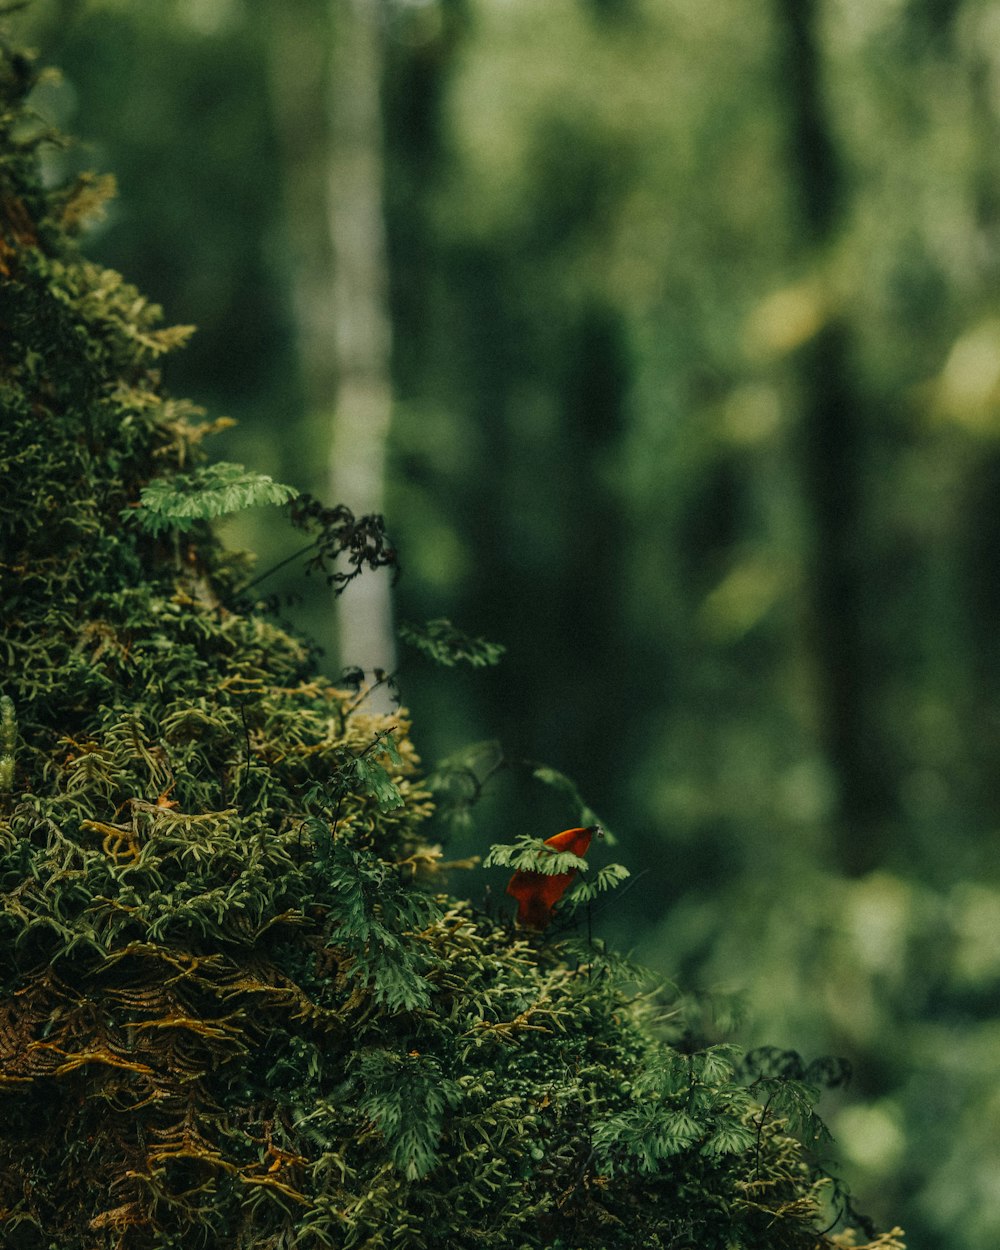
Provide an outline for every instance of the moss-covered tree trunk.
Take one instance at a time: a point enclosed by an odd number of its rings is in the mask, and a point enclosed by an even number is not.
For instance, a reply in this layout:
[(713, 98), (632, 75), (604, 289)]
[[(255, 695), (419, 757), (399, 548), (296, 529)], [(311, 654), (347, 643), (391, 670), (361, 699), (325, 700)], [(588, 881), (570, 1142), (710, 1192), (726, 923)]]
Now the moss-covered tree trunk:
[[(161, 328), (159, 313), (118, 275), (87, 262), (72, 239), (107, 190), (92, 179), (48, 189), (38, 173), (39, 128), (24, 107), (34, 72), (25, 57), (4, 52), (0, 65), (0, 604), (3, 656), (0, 744), (0, 1239), (6, 1250), (292, 1250), (457, 1250), (812, 1249), (854, 1243), (816, 1232), (831, 1182), (818, 1162), (809, 1073), (742, 1065), (736, 1046), (701, 1046), (681, 1023), (657, 1032), (655, 999), (636, 993), (635, 972), (593, 944), (492, 920), (443, 892), (422, 829), (432, 807), (406, 734), (406, 718), (363, 715), (356, 694), (330, 687), (310, 670), (310, 650), (242, 600), (246, 569), (214, 540), (211, 517), (293, 494), (261, 475), (201, 459), (210, 421), (161, 389), (159, 361), (187, 332)], [(383, 563), (375, 529), (293, 498), (292, 515), (318, 526), (321, 558), (347, 546), (360, 561)], [(546, 847), (516, 853), (544, 872)], [(568, 869), (554, 854), (547, 875)]]

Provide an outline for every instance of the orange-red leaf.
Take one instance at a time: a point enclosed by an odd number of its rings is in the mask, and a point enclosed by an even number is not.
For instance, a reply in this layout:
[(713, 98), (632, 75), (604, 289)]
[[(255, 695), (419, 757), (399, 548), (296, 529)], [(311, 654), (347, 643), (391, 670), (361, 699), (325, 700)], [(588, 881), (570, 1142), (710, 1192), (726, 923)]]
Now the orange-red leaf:
[[(526, 870), (518, 870), (510, 879), (506, 892), (518, 901), (518, 923), (533, 928), (542, 929), (550, 923), (555, 905), (561, 898), (573, 880), (576, 870), (552, 875)], [(594, 826), (568, 829), (546, 839), (544, 845), (556, 852), (570, 852), (580, 857), (585, 855), (598, 828)]]

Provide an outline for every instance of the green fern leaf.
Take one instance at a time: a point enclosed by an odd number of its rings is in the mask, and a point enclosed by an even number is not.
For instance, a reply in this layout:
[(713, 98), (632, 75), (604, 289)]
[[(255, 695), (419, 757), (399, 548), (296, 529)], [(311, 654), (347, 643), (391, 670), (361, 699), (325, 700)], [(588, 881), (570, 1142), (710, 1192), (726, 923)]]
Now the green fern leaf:
[(427, 621), (423, 627), (406, 623), (400, 625), (398, 632), (401, 639), (437, 663), (447, 667), (452, 667), (463, 662), (475, 667), (495, 666), (499, 662), (506, 649), (503, 645), (489, 642), (481, 638), (473, 638), (454, 626), (445, 617)]
[(270, 476), (246, 470), (243, 466), (227, 462), (217, 462), (194, 470), (190, 473), (155, 479), (142, 489), (138, 508), (123, 510), (123, 518), (133, 517), (144, 530), (154, 536), (169, 530), (187, 531), (196, 521), (207, 520), (264, 504), (283, 504), (296, 497), (298, 492), (295, 488), (274, 482)]

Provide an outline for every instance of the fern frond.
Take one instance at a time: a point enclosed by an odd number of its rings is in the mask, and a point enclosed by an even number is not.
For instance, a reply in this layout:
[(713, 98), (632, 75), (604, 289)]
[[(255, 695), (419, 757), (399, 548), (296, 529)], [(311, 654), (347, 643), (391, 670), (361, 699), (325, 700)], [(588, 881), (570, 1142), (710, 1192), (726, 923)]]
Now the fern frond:
[(173, 477), (155, 479), (142, 488), (138, 508), (123, 510), (123, 519), (132, 518), (143, 530), (154, 536), (170, 530), (186, 531), (196, 523), (264, 504), (285, 504), (299, 494), (295, 488), (274, 482), (270, 476), (250, 471), (239, 465), (226, 462), (217, 462)]

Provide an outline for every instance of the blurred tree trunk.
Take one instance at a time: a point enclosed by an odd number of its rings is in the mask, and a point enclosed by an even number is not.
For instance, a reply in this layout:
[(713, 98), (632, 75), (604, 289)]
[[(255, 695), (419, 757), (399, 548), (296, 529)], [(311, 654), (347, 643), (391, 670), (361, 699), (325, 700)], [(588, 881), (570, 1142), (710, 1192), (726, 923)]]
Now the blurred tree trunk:
[[(798, 351), (796, 366), (802, 395), (798, 458), (804, 499), (811, 524), (811, 549), (807, 555), (808, 617), (815, 664), (820, 735), (838, 780), (839, 802), (836, 854), (843, 870), (851, 875), (862, 874), (884, 861), (896, 808), (896, 776), (876, 713), (883, 673), (873, 649), (870, 622), (873, 605), (873, 539), (863, 484), (865, 457), (871, 453), (865, 401), (853, 377), (849, 326), (843, 313), (835, 312), (817, 334)], [(834, 239), (843, 218), (846, 192), (823, 99), (816, 0), (776, 0), (782, 49), (778, 65), (786, 107), (792, 185), (797, 197), (803, 243), (808, 259), (815, 259)]]
[[(380, 0), (332, 0), (334, 33), (328, 101), (331, 141), (328, 168), (328, 225), (333, 255), (332, 307), (338, 380), (329, 466), (330, 497), (360, 513), (383, 512), (385, 472), (392, 407), (391, 344), (388, 267), (383, 198), (382, 43)], [(360, 577), (337, 601), (340, 655), (343, 661), (370, 670), (395, 668), (395, 652), (389, 577), (386, 570)]]
[[(392, 404), (390, 369), (391, 340), (383, 200), (383, 141), (380, 96), (382, 69), (380, 0), (284, 0), (281, 6), (268, 6), (271, 89), (286, 162), (287, 236), (303, 385), (308, 411), (329, 423), (329, 458), (322, 492), (329, 503), (344, 503), (357, 514), (383, 512), (385, 463)], [(365, 573), (334, 602), (340, 663), (391, 671), (396, 660), (388, 572)]]
[(304, 399), (308, 414), (330, 413), (337, 385), (337, 359), (332, 340), (333, 255), (326, 210), (328, 154), (331, 142), (326, 104), (326, 87), (332, 39), (330, 15), (326, 0), (284, 0), (281, 5), (261, 4), (259, 11), (266, 24), (269, 83), (283, 163), (284, 243), (291, 278), (290, 291)]

